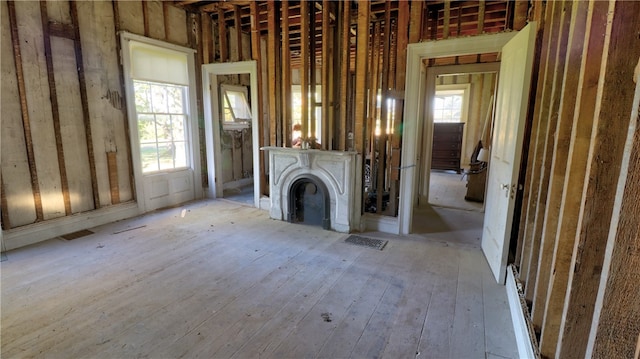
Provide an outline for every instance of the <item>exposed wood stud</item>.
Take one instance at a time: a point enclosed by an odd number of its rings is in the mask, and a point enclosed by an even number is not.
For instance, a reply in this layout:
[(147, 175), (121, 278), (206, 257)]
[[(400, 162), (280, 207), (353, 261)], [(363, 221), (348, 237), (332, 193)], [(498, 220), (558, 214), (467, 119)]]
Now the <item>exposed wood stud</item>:
[[(572, 5), (577, 9), (572, 12), (571, 42), (569, 50), (568, 64), (581, 64), (581, 66), (567, 66), (563, 101), (556, 139), (557, 149), (555, 150), (554, 169), (549, 196), (543, 240), (543, 247), (541, 252), (538, 278), (534, 301), (533, 316), (545, 319), (541, 326), (540, 349), (542, 355), (549, 356), (555, 356), (559, 326), (558, 315), (560, 315), (565, 293), (562, 289), (562, 297), (558, 296), (557, 285), (562, 282), (561, 278), (566, 276), (568, 265), (561, 264), (568, 261), (562, 259), (562, 248), (565, 242), (574, 243), (570, 238), (562, 238), (558, 235), (561, 222), (568, 219), (562, 217), (562, 207), (566, 193), (569, 189), (563, 183), (574, 174), (566, 172), (572, 161), (570, 146), (572, 134), (576, 132), (574, 112), (577, 116), (579, 109), (575, 106), (579, 99), (585, 73), (585, 62), (581, 62), (581, 58), (587, 59), (586, 51), (590, 28), (586, 25), (590, 21), (591, 13), (586, 11), (591, 5), (587, 2), (577, 2)], [(566, 290), (566, 280), (564, 284)]]
[[(141, 1), (142, 4), (143, 16), (144, 32), (144, 36), (149, 37), (150, 35), (149, 28), (150, 30), (149, 20), (148, 5), (146, 1)], [(113, 0), (116, 1), (118, 0)]]
[(244, 58), (243, 53), (243, 48), (242, 43), (243, 45), (242, 34), (242, 24), (240, 14), (240, 10), (239, 6), (235, 5), (233, 6), (234, 12), (234, 23), (236, 35), (237, 57), (237, 61), (243, 61)]
[(2, 230), (7, 230), (11, 228), (9, 213), (8, 208), (8, 204), (4, 182), (2, 174), (0, 172), (0, 204), (1, 208), (0, 209), (1, 213), (2, 225)]
[(74, 45), (75, 55), (80, 91), (85, 137), (87, 148), (90, 174), (92, 187), (94, 206), (95, 209), (100, 208), (100, 203), (98, 183), (94, 151), (90, 112), (87, 93), (86, 82), (84, 67), (84, 63), (81, 44), (77, 8), (76, 2), (72, 1), (70, 4), (70, 8), (72, 23), (75, 30), (75, 36)]
[[(391, 23), (391, 12), (390, 1), (385, 1), (384, 40), (382, 54), (381, 89), (380, 118), (380, 131), (377, 139), (378, 165), (377, 171), (376, 208), (376, 213), (382, 213), (383, 209), (383, 194), (386, 189), (385, 176), (387, 164), (387, 122), (389, 90), (389, 79), (391, 62), (390, 59), (391, 43), (392, 39), (391, 32), (392, 28)], [(379, 47), (374, 50), (379, 52)]]
[[(521, 226), (525, 240), (522, 250), (522, 261), (520, 269), (520, 279), (525, 281), (525, 288), (531, 283), (526, 283), (532, 264), (532, 258), (531, 253), (536, 251), (537, 242), (533, 236), (535, 228), (536, 201), (538, 197), (540, 173), (539, 172), (542, 166), (542, 154), (545, 141), (545, 130), (549, 115), (549, 102), (551, 97), (555, 64), (559, 38), (558, 29), (560, 25), (560, 16), (563, 2), (555, 2), (546, 8), (548, 21), (546, 22), (544, 36), (549, 36), (542, 41), (547, 46), (542, 49), (541, 57), (545, 59), (544, 68), (539, 71), (538, 90), (536, 96), (531, 139), (534, 145), (529, 148), (527, 168), (528, 191), (529, 195), (526, 213), (523, 213)], [(526, 298), (530, 300), (531, 296)]]
[[(126, 149), (127, 158), (132, 158), (131, 140), (130, 135), (128, 116), (126, 101), (126, 96), (124, 96), (122, 100), (122, 106), (121, 111), (123, 118), (124, 131), (125, 139), (127, 144)], [(112, 6), (114, 19), (115, 33), (114, 31), (116, 48), (118, 54), (122, 54), (121, 43), (118, 34), (120, 30), (120, 18), (118, 2), (117, 0), (112, 0)], [(131, 188), (131, 192), (135, 198), (136, 193), (133, 161), (128, 161), (129, 184)], [(122, 61), (118, 61), (120, 85), (121, 93), (125, 93), (125, 88), (124, 71)]]
[(34, 201), (36, 217), (36, 221), (43, 221), (44, 219), (41, 194), (39, 186), (38, 173), (35, 159), (29, 114), (22, 61), (20, 43), (14, 1), (7, 1), (9, 24), (11, 31), (11, 39), (13, 47), (14, 58), (16, 73), (18, 90), (20, 101), (22, 122), (29, 170), (30, 174), (30, 179)]
[(164, 39), (165, 41), (169, 41), (170, 37), (170, 33), (169, 10), (170, 3), (166, 1), (163, 1), (162, 4), (163, 23), (164, 25)]
[(288, 0), (282, 0), (282, 27), (282, 78), (283, 122), (283, 145), (288, 147), (291, 146), (292, 136), (292, 129), (293, 125), (292, 120), (292, 85), (290, 40), (289, 9), (289, 4)]
[(515, 5), (513, 25), (513, 29), (518, 31), (522, 29), (526, 26), (529, 7), (529, 1), (515, 1)]
[[(571, 93), (570, 88), (573, 84), (568, 84), (564, 75), (566, 71), (567, 59), (569, 36), (574, 33), (570, 27), (575, 21), (571, 2), (565, 2), (560, 21), (560, 37), (555, 62), (554, 76), (548, 122), (547, 122), (545, 146), (543, 153), (543, 164), (540, 175), (540, 188), (538, 192), (538, 202), (534, 238), (539, 239), (540, 245), (539, 251), (535, 255), (538, 259), (535, 264), (536, 272), (530, 270), (529, 274), (536, 277), (530, 280), (535, 284), (531, 285), (534, 304), (532, 312), (533, 324), (538, 327), (542, 326), (546, 302), (548, 279), (550, 272), (550, 267), (554, 244), (555, 236), (545, 236), (545, 226), (553, 227), (550, 231), (555, 234), (557, 223), (557, 213), (553, 213), (553, 207), (560, 208), (560, 202), (555, 202), (555, 198), (549, 196), (552, 190), (559, 186), (554, 186), (552, 174), (553, 168), (553, 160), (557, 160), (559, 155), (557, 145), (559, 126), (561, 122), (558, 115), (562, 109), (561, 97)], [(558, 170), (563, 172), (556, 174), (560, 178), (564, 177), (565, 158)], [(557, 197), (561, 198), (563, 193), (559, 192)], [(579, 57), (574, 61), (580, 61)], [(571, 101), (565, 98), (565, 102)]]
[(203, 64), (210, 64), (213, 60), (213, 51), (212, 28), (212, 23), (210, 15), (207, 13), (201, 13), (200, 15), (201, 19), (200, 19), (202, 26), (202, 39), (201, 43), (202, 51), (202, 60)]
[(61, 189), (66, 215), (70, 215), (72, 212), (70, 198), (70, 194), (65, 161), (62, 137), (59, 111), (58, 104), (58, 97), (55, 82), (55, 75), (53, 65), (51, 42), (48, 30), (48, 15), (46, 1), (40, 1), (41, 20), (42, 20), (44, 47), (50, 96), (51, 103), (52, 117), (56, 147), (59, 172), (61, 185)]
[(478, 6), (478, 15), (477, 30), (477, 34), (479, 35), (484, 33), (484, 23), (486, 7), (485, 0), (480, 0)]
[(421, 1), (412, 1), (411, 5), (409, 29), (409, 43), (416, 43), (420, 41), (422, 22), (423, 7), (425, 6), (425, 2)]
[(118, 180), (117, 157), (117, 152), (110, 151), (106, 153), (107, 157), (107, 163), (109, 182), (111, 198), (111, 204), (116, 204), (120, 203), (120, 198)]
[(369, 22), (370, 16), (370, 2), (367, 0), (358, 0), (357, 34), (356, 47), (357, 51), (356, 56), (355, 96), (354, 137), (354, 150), (364, 155), (365, 145), (364, 139), (368, 130), (366, 124), (366, 107), (367, 103), (366, 99), (367, 93), (366, 89), (367, 71), (367, 58), (369, 51), (369, 42), (370, 26)]
[(442, 39), (448, 39), (450, 34), (450, 12), (451, 0), (445, 0), (444, 5), (444, 15), (443, 32)]
[(321, 84), (322, 112), (322, 132), (320, 135), (322, 149), (330, 149), (330, 145), (333, 122), (333, 116), (330, 110), (330, 103), (333, 99), (330, 98), (330, 58), (330, 46), (332, 35), (331, 37), (330, 24), (331, 23), (330, 10), (331, 4), (329, 0), (322, 0), (322, 26), (321, 30), (322, 36)]
[(219, 48), (220, 62), (227, 62), (228, 58), (228, 53), (229, 49), (228, 46), (227, 29), (224, 16), (224, 10), (219, 7), (218, 11), (218, 34), (219, 38), (218, 42), (219, 44)]
[(351, 16), (350, 11), (351, 4), (350, 0), (346, 0), (339, 4), (342, 23), (340, 29), (341, 38), (340, 74), (339, 103), (338, 107), (339, 113), (339, 123), (336, 129), (337, 141), (337, 148), (340, 150), (346, 150), (348, 107), (348, 85), (350, 69), (350, 20)]
[(310, 24), (309, 33), (309, 69), (308, 67), (309, 75), (309, 91), (310, 95), (309, 112), (309, 130), (314, 141), (318, 135), (316, 132), (316, 105), (317, 77), (316, 70), (317, 66), (316, 61), (316, 7), (312, 5), (313, 6), (309, 6), (309, 20)]
[[(259, 27), (259, 21), (258, 6), (256, 2), (250, 2), (251, 22), (251, 35), (252, 59), (256, 61), (257, 73), (257, 79), (258, 95), (256, 100), (257, 108), (253, 110), (257, 112), (258, 118), (258, 142), (260, 147), (264, 147), (265, 143), (264, 137), (265, 129), (263, 113), (264, 104), (263, 103), (263, 83), (262, 70), (261, 47), (261, 39)], [(264, 151), (260, 151), (260, 162), (259, 166), (260, 186), (260, 194), (269, 195), (268, 183), (268, 179), (266, 175), (265, 164), (265, 158)]]
[(301, 18), (301, 60), (300, 75), (301, 97), (301, 128), (303, 140), (307, 140), (309, 135), (309, 70), (310, 66), (309, 61), (309, 15), (308, 2), (303, 0), (300, 4)]

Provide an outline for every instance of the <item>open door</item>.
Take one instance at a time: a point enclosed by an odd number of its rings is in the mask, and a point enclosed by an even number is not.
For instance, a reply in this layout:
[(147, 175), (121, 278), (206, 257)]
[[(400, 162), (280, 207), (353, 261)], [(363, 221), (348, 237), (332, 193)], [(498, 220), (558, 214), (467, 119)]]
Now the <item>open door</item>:
[(489, 169), (488, 183), (482, 243), (482, 249), (498, 283), (505, 283), (508, 250), (514, 210), (522, 148), (523, 138), (530, 87), (534, 48), (536, 23), (530, 23), (503, 47), (496, 100), (496, 111)]

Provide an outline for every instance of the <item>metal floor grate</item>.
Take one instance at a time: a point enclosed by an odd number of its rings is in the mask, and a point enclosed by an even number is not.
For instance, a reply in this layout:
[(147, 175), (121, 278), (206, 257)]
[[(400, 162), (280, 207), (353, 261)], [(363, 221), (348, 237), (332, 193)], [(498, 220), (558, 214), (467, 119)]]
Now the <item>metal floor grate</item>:
[(383, 250), (388, 242), (387, 240), (374, 239), (355, 235), (351, 235), (345, 239), (346, 244), (347, 243), (358, 245), (365, 246), (381, 250)]
[(66, 240), (71, 240), (86, 236), (94, 233), (94, 232), (84, 229), (86, 230), (82, 230), (64, 235), (63, 235), (60, 237)]

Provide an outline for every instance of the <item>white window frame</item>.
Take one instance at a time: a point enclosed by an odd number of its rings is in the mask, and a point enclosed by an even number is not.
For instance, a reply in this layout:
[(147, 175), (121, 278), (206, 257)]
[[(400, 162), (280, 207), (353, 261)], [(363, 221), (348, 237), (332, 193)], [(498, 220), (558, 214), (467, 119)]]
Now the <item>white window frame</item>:
[[(146, 211), (144, 189), (144, 177), (154, 176), (186, 170), (193, 172), (193, 182), (195, 193), (195, 198), (201, 198), (203, 193), (201, 177), (200, 158), (197, 114), (195, 64), (194, 55), (196, 51), (193, 49), (168, 43), (123, 31), (119, 33), (121, 44), (121, 59), (123, 66), (125, 91), (130, 137), (131, 152), (136, 190), (136, 198), (139, 207), (142, 212)], [(166, 170), (150, 173), (143, 173), (140, 152), (140, 144), (137, 121), (137, 113), (135, 105), (135, 94), (131, 72), (131, 55), (129, 45), (129, 40), (160, 48), (180, 52), (186, 54), (189, 83), (187, 87), (188, 99), (186, 106), (188, 105), (185, 135), (187, 141), (190, 145), (188, 150), (187, 168)]]
[[(453, 94), (461, 92), (463, 96), (460, 123), (466, 123), (467, 121), (469, 102), (470, 84), (468, 83), (466, 84), (437, 85), (435, 91), (434, 102), (435, 100), (435, 96), (442, 94), (446, 96), (448, 94)], [(432, 104), (432, 111), (434, 110), (434, 106)], [(436, 122), (434, 115), (434, 123)]]
[(223, 129), (228, 130), (240, 130), (248, 128), (251, 126), (251, 116), (247, 118), (238, 117), (233, 110), (233, 108), (231, 109), (233, 121), (227, 121), (224, 112), (228, 100), (227, 93), (228, 91), (237, 92), (244, 94), (244, 102), (248, 110), (248, 114), (251, 115), (251, 107), (249, 103), (248, 94), (248, 90), (246, 86), (239, 85), (221, 84), (220, 87), (220, 95), (221, 97), (220, 102), (222, 105), (220, 109)]

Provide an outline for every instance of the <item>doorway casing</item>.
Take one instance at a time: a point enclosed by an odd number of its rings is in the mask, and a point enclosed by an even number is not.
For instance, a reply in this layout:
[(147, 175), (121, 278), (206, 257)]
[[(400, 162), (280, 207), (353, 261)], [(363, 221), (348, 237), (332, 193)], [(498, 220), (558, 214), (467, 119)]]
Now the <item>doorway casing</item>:
[(424, 59), (487, 53), (500, 52), (505, 44), (514, 37), (517, 32), (502, 33), (410, 44), (407, 48), (407, 66), (403, 129), (403, 139), (401, 163), (404, 172), (401, 177), (400, 186), (400, 204), (399, 211), (394, 232), (400, 234), (411, 234), (411, 225), (413, 217), (413, 210), (417, 199), (419, 181), (418, 174), (422, 173), (420, 166), (422, 162), (420, 150), (421, 136), (431, 136), (430, 130), (423, 132), (427, 83), (426, 68), (423, 64)]
[(221, 198), (223, 194), (223, 184), (216, 181), (217, 175), (222, 173), (222, 152), (220, 136), (220, 128), (219, 93), (217, 79), (218, 75), (250, 74), (250, 93), (252, 148), (252, 160), (254, 171), (253, 183), (254, 207), (268, 209), (269, 203), (267, 199), (261, 207), (260, 184), (260, 176), (256, 176), (255, 172), (259, 170), (260, 166), (259, 137), (258, 126), (258, 110), (257, 101), (258, 97), (257, 66), (255, 61), (234, 62), (209, 64), (202, 65), (204, 114), (205, 135), (207, 152), (207, 174), (209, 186), (206, 195), (210, 198)]

